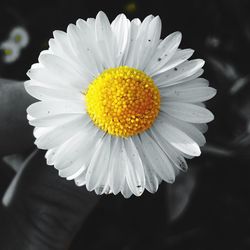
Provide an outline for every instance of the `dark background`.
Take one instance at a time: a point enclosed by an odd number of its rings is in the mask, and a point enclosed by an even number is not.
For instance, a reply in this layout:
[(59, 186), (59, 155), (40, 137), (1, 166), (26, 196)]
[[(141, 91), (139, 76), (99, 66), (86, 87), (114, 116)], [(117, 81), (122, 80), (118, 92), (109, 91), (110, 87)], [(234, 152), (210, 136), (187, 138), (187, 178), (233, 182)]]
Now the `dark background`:
[[(111, 22), (121, 11), (131, 19), (138, 16), (142, 20), (147, 14), (160, 15), (163, 24), (162, 37), (177, 30), (182, 31), (183, 37), (181, 48), (192, 48), (196, 51), (193, 58), (202, 58), (206, 60), (204, 77), (208, 79), (211, 85), (218, 90), (216, 97), (208, 103), (208, 107), (215, 115), (215, 119), (209, 126), (209, 130), (206, 135), (207, 144), (203, 149), (202, 156), (188, 162), (190, 171), (181, 175), (173, 185), (161, 184), (159, 191), (153, 195), (146, 192), (139, 198), (133, 197), (127, 200), (120, 196), (103, 196), (98, 204), (83, 225), (81, 230), (75, 238), (70, 250), (81, 249), (120, 249), (124, 250), (145, 249), (167, 249), (171, 250), (180, 249), (250, 249), (250, 156), (250, 4), (249, 0), (217, 0), (201, 1), (197, 0), (181, 1), (107, 1), (83, 0), (75, 1), (71, 0), (43, 1), (1, 1), (0, 14), (0, 42), (4, 41), (13, 27), (21, 25), (26, 28), (30, 36), (30, 43), (22, 52), (19, 59), (10, 65), (0, 61), (0, 77), (19, 80), (27, 80), (26, 73), (30, 66), (35, 63), (41, 50), (47, 49), (48, 45), (47, 40), (52, 37), (52, 30), (66, 30), (68, 23), (75, 23), (78, 18), (94, 17), (99, 10), (103, 10), (108, 16)], [(3, 163), (0, 167), (0, 193), (4, 191), (14, 175), (14, 171)], [(128, 4), (135, 4), (135, 9), (128, 11)]]

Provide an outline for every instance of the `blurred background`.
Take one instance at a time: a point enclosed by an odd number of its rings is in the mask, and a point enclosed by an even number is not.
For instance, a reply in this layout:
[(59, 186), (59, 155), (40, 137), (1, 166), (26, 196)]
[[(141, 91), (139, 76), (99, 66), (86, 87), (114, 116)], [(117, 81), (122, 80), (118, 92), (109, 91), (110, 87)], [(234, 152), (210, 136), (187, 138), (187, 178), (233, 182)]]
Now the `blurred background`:
[[(150, 14), (159, 15), (163, 22), (162, 38), (179, 29), (184, 36), (180, 48), (192, 48), (196, 51), (192, 58), (202, 58), (206, 61), (204, 76), (218, 92), (215, 98), (207, 104), (209, 108), (215, 115), (215, 119), (210, 125), (206, 135), (207, 143), (202, 149), (202, 157), (188, 161), (189, 171), (180, 175), (173, 185), (162, 183), (157, 193), (152, 195), (146, 192), (139, 198), (133, 197), (127, 200), (120, 196), (102, 196), (84, 222), (70, 245), (70, 250), (83, 249), (119, 249), (123, 250), (146, 249), (166, 249), (170, 250), (183, 249), (250, 249), (250, 106), (250, 0), (227, 0), (151, 1), (110, 1), (60, 0), (26, 1), (2, 0), (0, 10), (0, 45), (8, 40), (11, 31), (16, 27), (23, 27), (29, 40), (11, 62), (6, 62), (6, 57), (12, 53), (11, 48), (1, 47), (0, 78), (12, 79), (22, 81), (27, 79), (26, 73), (32, 64), (36, 62), (40, 51), (48, 48), (48, 41), (54, 30), (66, 30), (68, 23), (75, 23), (78, 18), (95, 17), (99, 10), (103, 10), (111, 21), (120, 13), (125, 13), (129, 19), (136, 17), (142, 19)], [(0, 165), (0, 199), (18, 171), (18, 166), (34, 149), (32, 145), (28, 150), (11, 158), (3, 158)]]

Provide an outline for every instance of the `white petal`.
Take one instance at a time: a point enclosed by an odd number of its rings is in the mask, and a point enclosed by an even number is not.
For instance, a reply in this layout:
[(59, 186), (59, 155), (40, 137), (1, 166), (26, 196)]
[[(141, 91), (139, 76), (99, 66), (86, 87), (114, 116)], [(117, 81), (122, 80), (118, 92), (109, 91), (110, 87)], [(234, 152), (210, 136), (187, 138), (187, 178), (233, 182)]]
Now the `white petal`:
[(54, 127), (59, 126), (67, 122), (76, 118), (79, 118), (85, 115), (83, 114), (77, 114), (71, 113), (73, 114), (61, 114), (44, 117), (36, 119), (37, 118), (28, 118), (29, 122), (30, 125), (40, 127)]
[[(92, 124), (83, 124), (83, 129), (77, 134), (72, 137), (58, 148), (54, 156), (54, 162), (55, 168), (59, 170), (59, 175), (62, 177), (66, 177), (69, 181), (80, 176), (86, 171), (89, 162), (91, 158), (94, 151), (96, 141), (93, 137), (85, 132), (90, 130), (87, 128), (93, 127)], [(86, 151), (86, 149), (90, 144), (92, 147)]]
[(138, 19), (136, 19), (132, 20), (131, 25), (131, 36), (130, 47), (128, 57), (126, 61), (126, 65), (132, 67), (139, 68), (140, 63), (142, 63), (141, 60), (144, 51), (145, 54), (145, 50), (142, 49), (146, 47), (147, 41), (147, 36), (148, 28), (150, 23), (153, 19), (154, 18), (151, 14), (145, 18), (141, 24), (140, 23)]
[(184, 153), (180, 151), (178, 151), (182, 154), (181, 155), (187, 159), (193, 159), (195, 157)]
[(145, 187), (149, 192), (154, 193), (156, 192), (161, 181), (161, 179), (151, 166), (150, 162), (148, 161), (144, 151), (143, 148), (141, 140), (139, 136), (133, 136), (132, 138), (135, 145), (138, 151), (143, 162), (145, 178)]
[(79, 67), (79, 63), (73, 52), (71, 48), (68, 40), (68, 36), (66, 32), (55, 30), (53, 33), (54, 38), (53, 40), (51, 39), (49, 43), (50, 47), (55, 55), (56, 55), (61, 58), (64, 58), (64, 60), (68, 61), (73, 65), (78, 68)]
[(43, 149), (47, 149), (56, 147), (65, 142), (69, 139), (74, 135), (81, 131), (84, 123), (86, 122), (87, 118), (85, 115), (84, 117), (76, 118), (62, 125), (52, 129), (52, 130), (36, 139), (35, 143), (39, 148)]
[(95, 63), (95, 61), (93, 57), (89, 52), (90, 48), (89, 48), (87, 43), (85, 37), (82, 38), (81, 33), (81, 31), (76, 25), (70, 24), (67, 29), (67, 32), (72, 50), (79, 61), (83, 68), (86, 72), (86, 74), (90, 74), (93, 78), (94, 77), (99, 74), (98, 69)]
[(162, 135), (161, 135), (153, 128), (151, 128), (150, 131), (154, 140), (159, 144), (161, 148), (173, 163), (177, 168), (183, 171), (186, 171), (188, 168), (188, 166), (186, 162), (184, 157), (172, 146), (168, 143), (168, 141), (164, 139)]
[(70, 180), (80, 177), (84, 172), (86, 175), (86, 170), (95, 149), (96, 141), (100, 138), (96, 136), (99, 135), (96, 128), (90, 123), (83, 124), (83, 128), (79, 133), (75, 135), (61, 146), (57, 150), (54, 157), (54, 162), (55, 168), (59, 170), (59, 175), (66, 178)]
[(206, 101), (210, 99), (216, 95), (216, 91), (214, 88), (208, 87), (194, 87), (196, 88), (173, 89), (169, 91), (165, 90), (166, 91), (161, 91), (161, 93), (163, 96), (163, 98), (161, 98), (161, 103), (172, 101), (175, 102), (179, 101), (180, 102), (184, 102), (193, 103)]
[(149, 136), (147, 132), (143, 132), (145, 133), (140, 134), (140, 136), (144, 153), (147, 158), (147, 159), (151, 166), (158, 175), (161, 178), (165, 181), (169, 183), (173, 183), (175, 179), (175, 173), (173, 169), (172, 165), (167, 156), (162, 150), (152, 137)]
[(177, 50), (177, 51), (168, 62), (159, 69), (155, 74), (160, 74), (169, 70), (173, 68), (178, 66), (179, 65), (184, 62), (191, 57), (194, 51), (190, 49), (186, 49), (184, 50)]
[(54, 77), (58, 79), (58, 81), (62, 81), (62, 84), (71, 85), (76, 88), (82, 90), (84, 86), (89, 83), (89, 79), (84, 78), (74, 67), (62, 59), (54, 55), (46, 54), (44, 54), (39, 56), (39, 61)]
[[(61, 81), (56, 75), (52, 73), (47, 69), (43, 67), (39, 66), (40, 67), (31, 67), (31, 68), (27, 73), (27, 74), (31, 80), (37, 82), (41, 83), (41, 85), (51, 87), (51, 86), (59, 88), (63, 88), (67, 87), (67, 86), (64, 81)], [(68, 89), (72, 89), (75, 87), (68, 85)]]
[(167, 93), (176, 90), (182, 90), (192, 88), (208, 87), (209, 85), (209, 81), (203, 78), (198, 78), (188, 81), (184, 81), (180, 83), (174, 85), (163, 87), (164, 86), (159, 87), (161, 94), (166, 95), (162, 93)]
[(126, 56), (124, 56), (123, 63), (125, 65), (129, 66), (133, 66), (136, 56), (135, 57), (136, 49), (135, 51), (136, 45), (136, 40), (138, 33), (139, 28), (141, 24), (140, 20), (138, 19), (134, 19), (131, 21), (130, 28), (130, 39), (128, 42), (128, 50)]
[(126, 170), (125, 159), (124, 150), (122, 141), (118, 137), (114, 137), (113, 140), (113, 146), (111, 151), (110, 162), (110, 174), (109, 172), (110, 178), (110, 185), (111, 189), (114, 194), (118, 194), (122, 189), (122, 186), (125, 180), (125, 168)]
[(126, 57), (129, 49), (130, 37), (130, 22), (126, 17), (124, 14), (119, 14), (114, 20), (111, 25), (111, 28), (116, 41), (116, 46), (117, 50), (115, 55), (116, 59), (116, 66), (122, 65), (123, 64)]
[[(206, 84), (205, 81), (204, 82), (203, 78), (198, 78), (199, 77), (203, 74), (204, 70), (202, 69), (200, 69), (194, 74), (188, 77), (184, 78), (180, 80), (174, 81), (166, 82), (164, 77), (164, 73), (156, 76), (157, 77), (153, 77), (153, 79), (160, 91), (174, 88), (181, 88), (187, 84), (188, 85), (193, 85), (191, 82), (196, 80), (199, 81), (202, 79), (203, 83), (197, 83), (197, 86), (204, 86), (204, 87), (209, 85), (208, 81), (206, 79)], [(194, 85), (195, 86), (196, 86), (196, 82)]]
[(99, 48), (98, 44), (96, 40), (95, 27), (95, 19), (92, 20), (94, 21), (89, 22), (89, 19), (87, 22), (81, 19), (78, 19), (76, 23), (76, 25), (80, 30), (80, 35), (82, 42), (83, 40), (86, 48), (86, 53), (90, 55), (88, 56), (91, 57), (95, 63), (95, 66), (98, 73), (101, 73), (104, 69), (104, 64), (102, 56), (102, 51), (99, 50)]
[(39, 118), (46, 117), (54, 115), (63, 114), (82, 114), (86, 113), (85, 107), (84, 106), (84, 102), (70, 101), (60, 101), (54, 100), (52, 101), (47, 101), (37, 102), (30, 105), (27, 109), (27, 113), (33, 117), (34, 118)]
[(71, 166), (72, 162), (79, 158), (83, 159), (82, 165), (88, 166), (89, 163), (93, 153), (95, 150), (97, 142), (103, 135), (104, 133), (100, 130), (95, 127), (90, 121), (89, 123), (85, 124), (83, 124), (83, 128), (82, 129), (78, 135), (75, 135), (75, 137), (65, 143), (56, 154), (55, 159), (55, 166), (58, 170), (62, 170), (63, 169)]
[(87, 22), (93, 31), (94, 29), (95, 31), (95, 25), (96, 19), (94, 18), (87, 18)]
[(198, 129), (203, 133), (206, 133), (208, 129), (208, 125), (204, 123), (205, 124), (202, 123), (200, 124), (193, 124), (193, 126), (194, 126)]
[(123, 184), (121, 192), (125, 198), (127, 198), (131, 197), (132, 193), (133, 194), (128, 185), (126, 180), (124, 180), (124, 184)]
[(171, 116), (184, 121), (195, 123), (206, 123), (212, 121), (214, 118), (213, 114), (207, 109), (193, 104), (177, 102), (165, 102), (161, 104), (161, 110), (170, 115)]
[(105, 64), (106, 68), (115, 67), (115, 57), (114, 52), (117, 48), (114, 49), (115, 44), (115, 40), (112, 32), (111, 29), (110, 23), (107, 17), (104, 12), (101, 11), (97, 14), (95, 24), (96, 40), (100, 49), (102, 53), (102, 57), (103, 61)]
[(81, 186), (86, 185), (86, 170), (74, 179), (75, 183), (77, 186)]
[(86, 175), (86, 188), (90, 191), (91, 191), (98, 188), (99, 187), (104, 187), (107, 181), (109, 166), (110, 153), (111, 143), (111, 136), (109, 135), (105, 135), (102, 139), (101, 137), (97, 143), (99, 145), (97, 146), (94, 154), (93, 155), (87, 170)]
[(141, 159), (132, 139), (129, 137), (123, 140), (124, 144), (124, 148), (126, 153), (125, 161), (126, 163), (126, 177), (127, 183), (132, 192), (137, 196), (140, 196), (143, 192), (145, 188), (145, 178), (143, 166)]
[[(160, 39), (161, 31), (161, 21), (158, 15), (157, 17), (153, 18), (148, 25), (147, 30), (146, 28), (144, 36), (142, 39), (138, 48), (136, 57), (137, 57), (136, 64), (135, 66), (137, 69), (144, 70), (146, 66), (152, 57), (155, 53), (156, 48), (159, 43)], [(143, 28), (143, 24), (142, 23), (141, 29)], [(138, 42), (139, 40), (141, 38), (138, 38)]]
[(48, 150), (47, 151), (45, 155), (47, 165), (54, 165), (54, 160), (55, 154), (58, 149), (58, 147), (53, 148)]
[(181, 41), (181, 37), (182, 37), (180, 32), (174, 32), (166, 37), (159, 45), (154, 55), (145, 69), (145, 71), (148, 75), (152, 76), (156, 75), (159, 70), (169, 61), (176, 52), (177, 49)]
[(132, 67), (139, 68), (139, 65), (141, 57), (141, 53), (138, 53), (141, 51), (141, 47), (144, 47), (146, 42), (147, 32), (150, 22), (154, 19), (153, 15), (148, 15), (143, 21), (139, 27), (136, 38), (135, 43), (135, 52), (136, 52), (133, 57), (133, 65), (131, 65)]
[(38, 138), (44, 135), (53, 129), (54, 128), (49, 127), (51, 128), (45, 128), (35, 127), (33, 131), (34, 137), (37, 138)]
[[(164, 80), (162, 80), (160, 85), (158, 86), (170, 86), (172, 82), (177, 82), (181, 80), (191, 76), (198, 72), (203, 66), (204, 65), (204, 61), (200, 59), (197, 59), (193, 60), (187, 61), (172, 69), (171, 69), (163, 73), (162, 74), (162, 75), (159, 74), (160, 77), (161, 75)], [(156, 78), (155, 77), (157, 83), (157, 76)], [(164, 82), (164, 81), (165, 81), (165, 85)]]
[(97, 133), (91, 136), (85, 132), (87, 131), (82, 131), (82, 132), (70, 140), (66, 142), (64, 146), (60, 148), (59, 152), (56, 152), (55, 159), (55, 167), (59, 170), (59, 174), (61, 177), (65, 177), (69, 180), (75, 179), (76, 185), (81, 185), (86, 182), (86, 175), (90, 161), (93, 159), (94, 155), (99, 144), (98, 144), (101, 134)]
[[(79, 100), (83, 99), (83, 94), (79, 91), (74, 89), (70, 89), (70, 88), (66, 90), (67, 89), (54, 88), (50, 88), (42, 86), (39, 86), (39, 83), (35, 83), (34, 81), (29, 80), (24, 83), (25, 88), (28, 93), (39, 100), (49, 100), (53, 99), (66, 100)], [(50, 86), (53, 87), (55, 86)]]
[(194, 156), (198, 156), (201, 154), (200, 149), (197, 143), (183, 132), (162, 120), (158, 119), (157, 119), (153, 126), (156, 130), (161, 135), (173, 146), (182, 152), (188, 155)]
[(73, 67), (85, 80), (85, 82), (91, 82), (92, 78), (91, 76), (82, 65), (78, 58), (79, 57), (76, 57), (72, 49), (68, 38), (68, 34), (64, 32), (60, 31), (54, 31), (53, 34), (55, 38), (49, 40), (49, 44), (51, 51), (52, 49), (53, 54), (61, 58)]
[(86, 169), (86, 165), (82, 164), (82, 159), (77, 158), (70, 166), (70, 167), (59, 170), (59, 176), (67, 179), (68, 180), (72, 180), (74, 179), (83, 173)]
[(206, 107), (205, 103), (201, 102), (197, 102), (194, 104), (200, 107), (206, 108)]
[(159, 119), (164, 119), (166, 122), (167, 123), (175, 127), (176, 127), (183, 132), (193, 139), (199, 146), (203, 146), (206, 142), (206, 140), (204, 136), (200, 130), (192, 124), (191, 124), (187, 122), (176, 119), (162, 112), (159, 115)]
[(193, 74), (194, 75), (199, 72), (199, 74), (200, 74), (199, 70), (203, 67), (204, 63), (204, 61), (200, 59), (196, 59), (194, 60), (187, 61), (172, 69), (171, 69), (161, 74), (157, 75), (156, 74), (153, 78), (156, 84), (160, 87), (160, 86), (164, 87), (169, 86), (176, 84), (185, 80), (186, 81), (191, 79), (189, 77), (193, 78)]

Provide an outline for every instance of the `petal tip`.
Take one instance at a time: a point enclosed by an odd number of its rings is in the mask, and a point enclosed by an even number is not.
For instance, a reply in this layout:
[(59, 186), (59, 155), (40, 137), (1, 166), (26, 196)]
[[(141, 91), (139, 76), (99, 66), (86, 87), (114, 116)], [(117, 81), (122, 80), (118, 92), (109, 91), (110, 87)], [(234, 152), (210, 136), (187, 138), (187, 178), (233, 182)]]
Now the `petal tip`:
[(101, 18), (107, 18), (107, 16), (104, 11), (102, 11), (102, 10), (98, 12), (96, 16), (96, 19)]
[(182, 38), (182, 33), (179, 31), (177, 31), (172, 34), (179, 40), (183, 39)]

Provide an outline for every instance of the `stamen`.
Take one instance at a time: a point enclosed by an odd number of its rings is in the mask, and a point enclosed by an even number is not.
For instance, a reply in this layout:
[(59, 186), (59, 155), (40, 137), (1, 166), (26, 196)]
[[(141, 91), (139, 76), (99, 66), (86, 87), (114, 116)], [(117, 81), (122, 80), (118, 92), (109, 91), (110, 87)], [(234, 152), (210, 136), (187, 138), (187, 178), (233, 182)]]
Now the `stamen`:
[(87, 111), (96, 126), (112, 135), (123, 137), (127, 137), (135, 135), (144, 131), (151, 127), (151, 126), (158, 114), (160, 106), (160, 94), (158, 89), (151, 78), (143, 72), (139, 70), (126, 66), (122, 66), (115, 68), (111, 68), (103, 72), (90, 84), (85, 96)]

